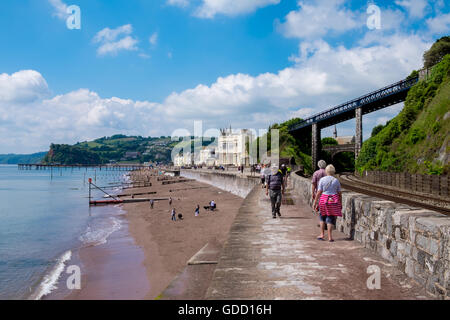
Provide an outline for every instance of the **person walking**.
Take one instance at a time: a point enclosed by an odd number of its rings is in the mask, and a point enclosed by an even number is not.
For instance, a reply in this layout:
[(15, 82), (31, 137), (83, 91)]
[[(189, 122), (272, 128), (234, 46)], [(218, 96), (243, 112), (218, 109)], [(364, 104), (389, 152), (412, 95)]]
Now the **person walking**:
[(311, 189), (312, 199), (311, 203), (314, 203), (314, 201), (316, 197), (317, 189), (320, 179), (326, 176), (326, 174), (325, 169), (327, 165), (325, 161), (324, 160), (320, 160), (318, 163), (319, 170), (315, 171), (312, 178), (312, 185)]
[(169, 197), (169, 206), (172, 206), (172, 203), (173, 201), (171, 197)]
[(265, 188), (265, 179), (266, 179), (264, 171), (265, 167), (263, 164), (260, 170), (260, 175), (262, 188)]
[(171, 212), (171, 219), (172, 221), (176, 221), (176, 210), (174, 207)]
[(264, 169), (264, 171), (263, 169), (265, 179), (265, 183), (264, 187), (268, 186), (267, 185), (268, 177), (271, 173), (270, 164), (267, 164)]
[(154, 207), (154, 201), (152, 198), (150, 201), (150, 206), (152, 210)]
[(195, 210), (195, 217), (199, 216), (200, 212), (200, 207), (198, 204)]
[(285, 191), (285, 185), (283, 176), (281, 171), (279, 170), (277, 165), (272, 165), (271, 173), (268, 177), (266, 188), (266, 195), (270, 196), (272, 211), (272, 216), (275, 220), (278, 213), (278, 217), (281, 217), (280, 209), (282, 200), (282, 196)]
[(320, 179), (313, 207), (317, 211), (319, 211), (321, 233), (317, 239), (323, 241), (324, 237), (325, 225), (327, 225), (329, 242), (334, 242), (332, 235), (332, 230), (336, 223), (336, 218), (342, 216), (342, 195), (340, 182), (335, 176), (335, 167), (332, 165), (328, 165), (325, 170), (326, 176)]

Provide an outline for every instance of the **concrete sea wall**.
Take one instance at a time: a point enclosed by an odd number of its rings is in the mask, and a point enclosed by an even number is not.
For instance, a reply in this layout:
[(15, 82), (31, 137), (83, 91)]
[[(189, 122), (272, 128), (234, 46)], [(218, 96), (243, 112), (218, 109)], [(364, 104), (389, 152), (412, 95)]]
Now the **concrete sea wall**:
[(206, 172), (198, 170), (181, 170), (181, 176), (188, 178), (197, 180), (197, 181), (212, 185), (223, 190), (231, 193), (240, 197), (245, 198), (260, 181), (259, 179), (253, 178), (242, 177), (234, 174), (223, 173), (219, 172)]
[[(395, 265), (409, 276), (426, 288), (428, 292), (442, 299), (450, 299), (450, 217), (430, 210), (416, 208), (348, 191), (343, 191), (343, 217), (337, 219), (337, 229), (353, 239), (362, 243), (365, 247), (374, 251)], [(292, 179), (294, 191), (304, 198), (310, 205), (311, 201), (311, 181), (293, 174)]]

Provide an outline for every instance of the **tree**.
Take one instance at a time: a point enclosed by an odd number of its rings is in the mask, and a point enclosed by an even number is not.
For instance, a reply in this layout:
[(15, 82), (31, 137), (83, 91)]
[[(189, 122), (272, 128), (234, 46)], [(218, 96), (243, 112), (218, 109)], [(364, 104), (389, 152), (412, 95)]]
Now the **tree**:
[(372, 131), (371, 136), (372, 137), (376, 136), (384, 127), (383, 125), (378, 125), (374, 127)]
[(326, 137), (321, 140), (322, 146), (333, 145), (338, 145), (338, 142), (333, 138), (329, 137)]
[(446, 54), (450, 54), (450, 38), (449, 36), (445, 36), (436, 41), (430, 49), (424, 53), (423, 59), (424, 61), (424, 66), (425, 68), (429, 68), (438, 63), (439, 63)]

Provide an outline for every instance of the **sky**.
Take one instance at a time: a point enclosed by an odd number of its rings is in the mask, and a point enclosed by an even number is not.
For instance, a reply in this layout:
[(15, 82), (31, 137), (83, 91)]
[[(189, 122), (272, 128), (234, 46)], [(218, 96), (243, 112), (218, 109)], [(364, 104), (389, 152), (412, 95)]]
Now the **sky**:
[[(151, 136), (194, 134), (194, 121), (202, 121), (203, 132), (226, 127), (260, 130), (295, 117), (304, 118), (403, 79), (423, 65), (422, 56), (435, 40), (450, 33), (450, 4), (442, 0), (429, 1), (417, 0), (369, 1), (317, 0), (306, 1), (284, 0), (5, 0), (0, 4), (0, 153), (30, 153), (48, 150), (50, 143), (70, 144), (116, 134)], [(364, 139), (368, 138), (373, 127), (394, 117), (403, 108), (401, 104), (363, 116)], [(355, 122), (351, 120), (338, 125), (338, 135), (354, 135)], [(322, 129), (322, 136), (331, 136), (333, 128)]]

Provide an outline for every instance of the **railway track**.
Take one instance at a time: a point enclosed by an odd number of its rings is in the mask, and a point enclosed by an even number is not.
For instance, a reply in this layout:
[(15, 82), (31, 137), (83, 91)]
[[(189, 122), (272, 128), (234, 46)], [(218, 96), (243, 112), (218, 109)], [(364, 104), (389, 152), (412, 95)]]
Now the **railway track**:
[(419, 207), (432, 210), (446, 215), (450, 215), (450, 201), (447, 199), (439, 198), (438, 196), (413, 193), (391, 187), (384, 187), (382, 186), (364, 182), (353, 175), (349, 174), (341, 174), (339, 176), (342, 187), (349, 190), (368, 195), (416, 207)]

